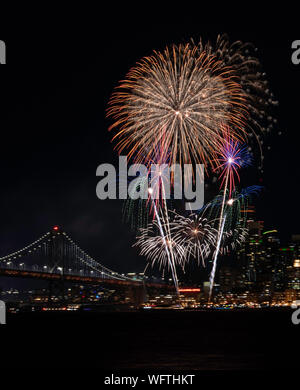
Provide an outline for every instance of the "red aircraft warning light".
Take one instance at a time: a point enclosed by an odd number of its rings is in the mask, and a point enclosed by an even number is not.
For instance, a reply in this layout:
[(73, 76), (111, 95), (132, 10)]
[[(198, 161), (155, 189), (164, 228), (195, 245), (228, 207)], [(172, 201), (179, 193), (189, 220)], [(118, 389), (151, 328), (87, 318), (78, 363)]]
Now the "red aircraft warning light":
[(58, 226), (54, 226), (53, 229), (54, 231), (58, 231), (59, 229), (59, 227)]

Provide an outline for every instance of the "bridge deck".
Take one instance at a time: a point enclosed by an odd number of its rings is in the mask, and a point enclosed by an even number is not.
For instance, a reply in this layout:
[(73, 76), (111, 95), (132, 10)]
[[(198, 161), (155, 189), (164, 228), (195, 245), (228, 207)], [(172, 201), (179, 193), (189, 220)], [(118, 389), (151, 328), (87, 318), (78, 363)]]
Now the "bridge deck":
[[(73, 275), (65, 274), (65, 275), (54, 273), (38, 272), (21, 270), (3, 269), (0, 268), (0, 275), (10, 277), (30, 278), (34, 279), (53, 280), (61, 280), (62, 278), (66, 281), (82, 283), (97, 284), (99, 283), (102, 284), (130, 286), (138, 286), (143, 284), (142, 281), (109, 279), (107, 278), (93, 277)], [(156, 283), (147, 283), (146, 281), (145, 285), (149, 287), (162, 288), (171, 290), (175, 287), (164, 284)]]

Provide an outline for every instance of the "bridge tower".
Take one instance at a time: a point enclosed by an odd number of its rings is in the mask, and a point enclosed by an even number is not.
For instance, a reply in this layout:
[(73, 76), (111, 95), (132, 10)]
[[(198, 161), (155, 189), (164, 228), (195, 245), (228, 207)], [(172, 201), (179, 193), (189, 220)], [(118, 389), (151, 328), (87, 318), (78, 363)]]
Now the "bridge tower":
[(50, 268), (52, 273), (57, 273), (57, 270), (61, 276), (59, 279), (54, 279), (49, 281), (48, 294), (48, 302), (53, 303), (53, 295), (54, 295), (60, 298), (60, 301), (64, 302), (65, 298), (65, 281), (64, 274), (65, 276), (66, 258), (65, 259), (66, 253), (63, 237), (61, 234), (60, 228), (55, 225), (50, 233), (50, 240), (49, 251), (48, 255)]

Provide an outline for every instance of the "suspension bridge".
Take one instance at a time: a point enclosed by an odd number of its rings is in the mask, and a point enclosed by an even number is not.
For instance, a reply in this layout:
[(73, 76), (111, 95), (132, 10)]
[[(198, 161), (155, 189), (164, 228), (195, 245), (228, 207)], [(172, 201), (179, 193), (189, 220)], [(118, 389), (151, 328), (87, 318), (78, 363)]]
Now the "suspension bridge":
[[(74, 242), (70, 236), (69, 236), (57, 226), (54, 226), (52, 230), (48, 232), (35, 241), (19, 250), (9, 254), (0, 258), (0, 275), (12, 277), (35, 278), (40, 279), (86, 283), (132, 286), (138, 286), (143, 284), (143, 280), (131, 277), (115, 272), (104, 266), (89, 255)], [(154, 283), (147, 283), (155, 287), (165, 286), (165, 285)]]

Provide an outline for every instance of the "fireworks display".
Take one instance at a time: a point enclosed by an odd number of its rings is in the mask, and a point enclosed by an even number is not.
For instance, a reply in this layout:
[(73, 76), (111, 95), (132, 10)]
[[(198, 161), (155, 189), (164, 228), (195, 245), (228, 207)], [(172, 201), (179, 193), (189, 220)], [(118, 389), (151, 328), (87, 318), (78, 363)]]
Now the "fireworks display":
[(218, 157), (216, 161), (216, 166), (215, 170), (221, 172), (219, 178), (221, 182), (220, 186), (222, 189), (223, 185), (226, 191), (228, 185), (229, 187), (229, 196), (230, 196), (235, 187), (235, 178), (240, 179), (238, 171), (241, 167), (245, 167), (251, 164), (251, 156), (249, 156), (249, 152), (246, 146), (241, 144), (236, 140), (232, 139), (230, 132), (228, 128), (223, 128), (223, 136), (219, 144), (219, 148), (217, 152)]
[[(133, 190), (148, 191), (148, 199), (128, 199), (125, 203), (124, 210), (128, 220), (139, 219), (134, 224), (138, 231), (135, 246), (139, 247), (141, 255), (145, 256), (151, 265), (159, 264), (160, 269), (170, 270), (178, 293), (177, 266), (184, 270), (188, 263), (193, 262), (206, 266), (206, 261), (213, 262), (210, 274), (210, 299), (213, 289), (218, 256), (235, 249), (245, 241), (247, 234), (246, 220), (248, 204), (252, 196), (260, 191), (260, 187), (253, 186), (239, 192), (236, 187), (240, 180), (240, 170), (251, 165), (256, 157), (257, 144), (260, 155), (259, 169), (263, 161), (262, 148), (262, 136), (270, 131), (277, 122), (270, 114), (269, 108), (278, 104), (270, 90), (253, 45), (238, 41), (231, 44), (224, 34), (218, 37), (215, 44), (190, 41), (189, 43), (169, 46), (162, 52), (154, 51), (150, 56), (142, 58), (129, 72), (112, 94), (106, 115), (114, 121), (108, 130), (114, 131), (113, 140), (119, 153), (126, 154), (134, 163), (143, 163), (150, 171), (152, 164), (164, 164), (168, 167), (174, 164), (203, 164), (207, 175), (211, 172), (218, 174), (221, 193), (196, 213), (191, 211), (182, 215), (174, 210), (170, 213), (165, 194), (164, 173), (160, 168), (149, 182), (148, 177), (135, 180)], [(185, 179), (192, 180), (194, 173), (190, 177)]]
[(168, 258), (165, 243), (166, 242), (169, 249), (172, 248), (175, 260), (175, 264), (184, 270), (185, 265), (190, 261), (200, 262), (205, 266), (205, 260), (210, 254), (216, 243), (217, 231), (207, 219), (193, 213), (186, 217), (173, 212), (173, 221), (169, 223), (169, 226), (163, 226), (163, 230), (167, 232), (170, 227), (170, 233), (171, 239), (167, 235), (163, 238), (157, 234), (159, 224), (155, 221), (151, 222), (147, 228), (141, 228), (135, 245), (140, 247), (140, 254), (145, 255), (152, 264), (157, 262), (161, 266), (168, 266)]
[[(224, 212), (227, 216), (226, 223), (224, 229), (225, 232), (233, 231), (239, 227), (244, 228), (246, 227), (247, 211), (250, 203), (261, 191), (263, 187), (254, 185), (241, 190), (241, 191), (236, 190), (232, 192), (231, 197), (229, 197), (229, 192), (228, 190), (225, 196), (225, 201)], [(224, 193), (222, 192), (213, 199), (213, 200), (203, 207), (199, 212), (209, 220), (214, 222), (213, 226), (216, 228), (220, 217), (221, 206), (222, 204)]]
[(244, 95), (241, 85), (237, 82), (234, 71), (226, 67), (212, 55), (204, 51), (199, 52), (198, 48), (190, 44), (167, 47), (164, 52), (154, 52), (151, 56), (143, 58), (136, 66), (131, 69), (112, 96), (107, 114), (115, 120), (110, 130), (117, 128), (117, 132), (113, 139), (118, 141), (116, 147), (120, 153), (125, 152), (137, 162), (144, 161), (145, 157), (150, 157), (154, 148), (159, 144), (166, 150), (170, 150), (170, 163), (201, 163), (206, 165), (212, 161), (222, 137), (221, 126), (225, 124), (229, 124), (233, 138), (244, 138), (244, 126), (247, 115)]
[[(151, 213), (151, 205), (147, 200), (140, 198), (134, 200), (129, 192), (129, 197), (124, 201), (123, 212), (123, 217), (125, 222), (129, 222), (133, 230), (137, 230), (143, 227), (147, 226), (149, 220), (149, 216)], [(147, 176), (135, 181), (135, 187), (134, 191), (137, 192), (140, 188), (142, 192), (143, 191), (148, 188), (148, 180)]]
[[(154, 212), (153, 201), (155, 205), (158, 209), (160, 203), (163, 206), (166, 212), (168, 210), (167, 203), (173, 204), (171, 200), (166, 198), (166, 192), (170, 191), (170, 183), (172, 180), (172, 172), (168, 172), (170, 154), (169, 151), (165, 151), (160, 144), (152, 148), (151, 156), (143, 161), (147, 170), (147, 174), (144, 176), (140, 176), (134, 179), (133, 185), (130, 185), (129, 190), (129, 197), (125, 202), (123, 210), (124, 219), (130, 222), (133, 230), (137, 230), (142, 227), (146, 227), (149, 219), (149, 215), (154, 216)], [(136, 192), (147, 193), (148, 195), (147, 199), (139, 198), (135, 200), (131, 193), (138, 193)], [(149, 188), (151, 188), (151, 193), (149, 192)]]
[(185, 257), (185, 248), (180, 246), (176, 244), (174, 240), (169, 240), (168, 235), (160, 235), (158, 223), (155, 219), (145, 228), (141, 228), (137, 237), (136, 243), (133, 245), (140, 248), (140, 254), (145, 256), (153, 267), (154, 264), (159, 264), (160, 268), (167, 268), (171, 269), (170, 262), (168, 256), (168, 250), (166, 250), (166, 244), (168, 249), (172, 247), (175, 260), (175, 265), (183, 268), (186, 260)]
[(213, 221), (218, 221), (218, 241), (217, 248), (214, 254), (213, 266), (210, 278), (210, 297), (211, 299), (212, 290), (214, 283), (217, 261), (219, 252), (223, 254), (227, 253), (230, 249), (234, 249), (245, 241), (247, 234), (246, 224), (247, 212), (247, 208), (249, 201), (253, 195), (257, 195), (262, 188), (259, 186), (252, 186), (245, 189), (240, 193), (236, 190), (232, 195), (226, 187), (223, 191), (223, 194), (219, 195), (210, 203), (204, 207), (202, 213), (214, 218)]
[(170, 223), (170, 228), (172, 240), (180, 247), (184, 248), (184, 253), (185, 261), (196, 260), (199, 265), (200, 259), (204, 267), (205, 265), (205, 260), (210, 254), (216, 243), (217, 230), (213, 228), (212, 223), (198, 214), (192, 213), (186, 217), (176, 214), (174, 221)]
[[(259, 157), (262, 163), (263, 156), (262, 153), (262, 135), (267, 134), (271, 131), (277, 123), (277, 119), (271, 115), (271, 108), (278, 105), (278, 101), (275, 98), (268, 84), (266, 77), (266, 73), (262, 70), (262, 66), (257, 56), (258, 49), (252, 43), (239, 41), (231, 43), (227, 35), (223, 34), (218, 36), (216, 42), (213, 44), (209, 42), (205, 44), (201, 39), (197, 45), (200, 53), (205, 51), (215, 56), (220, 62), (224, 68), (229, 68), (233, 70), (243, 91), (246, 102), (248, 113), (247, 121), (248, 125), (245, 129), (248, 129), (248, 140), (254, 147), (258, 146), (260, 153)], [(252, 137), (256, 142), (251, 142)]]

